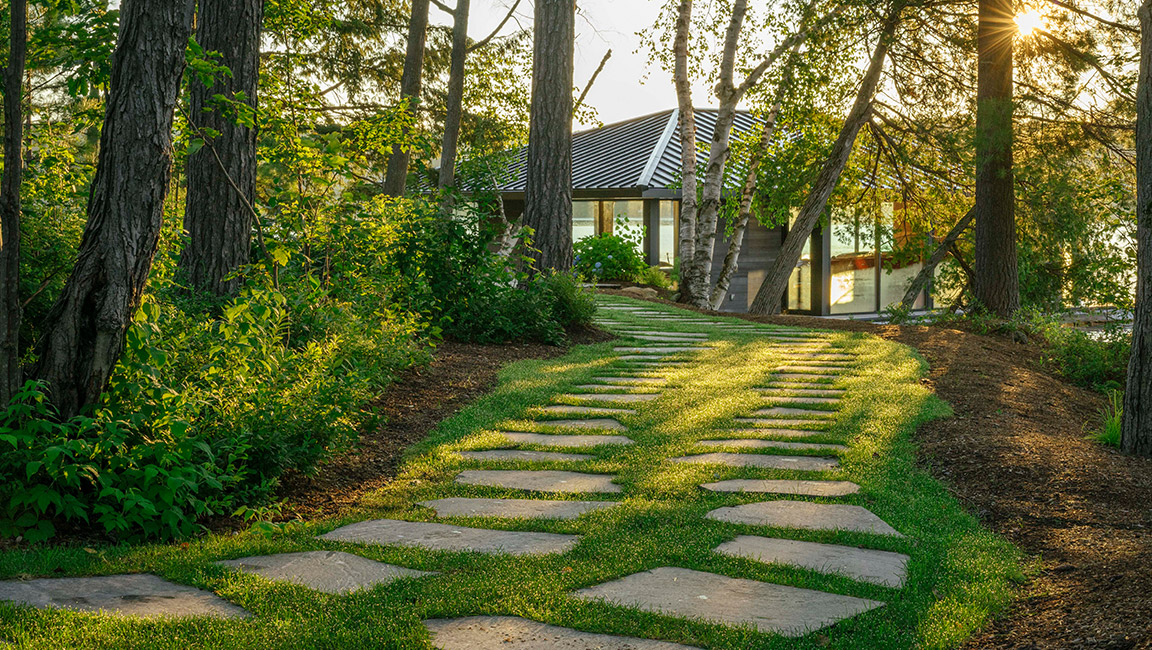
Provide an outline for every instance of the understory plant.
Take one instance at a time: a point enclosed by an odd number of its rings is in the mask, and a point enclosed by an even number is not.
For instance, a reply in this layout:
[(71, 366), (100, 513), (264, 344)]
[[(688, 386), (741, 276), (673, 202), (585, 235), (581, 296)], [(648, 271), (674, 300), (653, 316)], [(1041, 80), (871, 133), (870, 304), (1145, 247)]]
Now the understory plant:
[(617, 233), (605, 233), (585, 238), (575, 243), (574, 249), (575, 270), (584, 277), (598, 281), (631, 281), (641, 275), (648, 267), (640, 250), (640, 246), (643, 236), (641, 232), (626, 228), (622, 222), (617, 228)]

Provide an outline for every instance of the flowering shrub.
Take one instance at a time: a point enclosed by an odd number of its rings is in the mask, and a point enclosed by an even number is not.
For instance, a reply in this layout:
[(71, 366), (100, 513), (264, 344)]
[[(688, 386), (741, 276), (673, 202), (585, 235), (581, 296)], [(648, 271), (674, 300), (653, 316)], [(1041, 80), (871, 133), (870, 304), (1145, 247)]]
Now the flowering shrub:
[(621, 234), (603, 234), (579, 240), (574, 246), (576, 271), (588, 279), (598, 281), (628, 281), (636, 279), (648, 268), (640, 250), (641, 234), (619, 229)]

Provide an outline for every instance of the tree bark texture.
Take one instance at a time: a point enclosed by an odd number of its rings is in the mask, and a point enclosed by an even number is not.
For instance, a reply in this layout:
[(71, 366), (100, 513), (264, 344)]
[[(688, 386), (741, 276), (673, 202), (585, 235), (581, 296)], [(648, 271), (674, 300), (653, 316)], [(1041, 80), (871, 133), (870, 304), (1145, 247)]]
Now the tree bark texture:
[(970, 227), (975, 216), (975, 208), (971, 208), (954, 226), (933, 252), (907, 290), (902, 301), (902, 308), (911, 309), (920, 293), (925, 290), (936, 268), (948, 255), (961, 235)]
[(1013, 0), (979, 0), (977, 115), (976, 125), (975, 254), (976, 281), (974, 285), (975, 297), (989, 312), (1007, 318), (1019, 308), (1014, 200), (1013, 155), (1013, 46), (1016, 30)]
[(185, 62), (185, 52), (192, 25), (193, 0), (124, 0), (121, 5), (119, 40), (111, 62), (111, 76), (98, 162), (87, 209), (87, 222), (73, 271), (45, 323), (33, 376), (48, 382), (51, 399), (65, 418), (98, 401), (123, 350), (125, 335), (140, 301), (157, 247), (162, 221), (162, 210), (171, 172), (173, 115)]
[(697, 179), (696, 127), (688, 65), (688, 46), (691, 30), (691, 18), (694, 0), (680, 0), (673, 48), (674, 64), (674, 83), (677, 95), (679, 111), (679, 131), (681, 146), (681, 199), (679, 221), (679, 242), (680, 302), (694, 304), (697, 300), (692, 294), (693, 283), (684, 279), (691, 277), (695, 256), (696, 234), (695, 230), (698, 212)]
[(1132, 350), (1123, 405), (1121, 448), (1128, 453), (1152, 456), (1152, 0), (1143, 0), (1139, 13), (1142, 32), (1142, 42), (1137, 94), (1137, 130), (1136, 141), (1138, 172), (1137, 190), (1138, 248), (1136, 312), (1133, 327)]
[[(260, 39), (264, 0), (199, 0), (196, 37), (203, 50), (221, 54), (219, 63), (231, 70), (232, 76), (222, 75), (210, 87), (195, 79), (190, 81), (190, 119), (196, 131), (205, 138), (205, 145), (189, 156), (187, 163), (187, 188), (184, 227), (189, 239), (181, 254), (179, 265), (191, 287), (218, 295), (232, 295), (239, 287), (237, 271), (249, 262), (254, 214), (256, 167), (256, 129), (239, 123), (212, 103), (216, 94), (231, 99), (243, 92), (245, 104), (256, 110), (259, 75)], [(217, 137), (205, 136), (208, 131), (220, 133)]]
[[(412, 115), (420, 99), (422, 84), (422, 72), (425, 49), (430, 0), (413, 0), (409, 28), (405, 61), (401, 79), (401, 100), (408, 101), (407, 110)], [(405, 148), (395, 146), (388, 163), (383, 193), (398, 198), (405, 193), (410, 157), (410, 152)]]
[(11, 26), (9, 60), (4, 75), (4, 165), (0, 182), (0, 409), (4, 408), (19, 389), (22, 381), (19, 339), (22, 307), (20, 297), (20, 236), (21, 202), (20, 190), (23, 164), (23, 87), (27, 47), (26, 18), (27, 0), (11, 0), (10, 7)]
[[(470, 0), (458, 0), (454, 13), (453, 37), (446, 109), (439, 175), (439, 186), (442, 192), (455, 186), (455, 164), (463, 107), (464, 80), (467, 49), (467, 34), (470, 6)], [(446, 200), (445, 206), (450, 206), (451, 202)]]
[(781, 310), (781, 303), (790, 279), (809, 237), (823, 214), (844, 170), (860, 130), (870, 117), (873, 99), (884, 69), (890, 42), (898, 24), (901, 5), (896, 4), (888, 18), (873, 53), (853, 106), (831, 151), (813, 185), (807, 198), (754, 299), (750, 312), (756, 314), (778, 314)]
[(572, 238), (572, 137), (575, 6), (573, 0), (537, 0), (534, 24), (533, 81), (525, 195), (524, 225), (534, 230), (534, 247), (537, 251), (536, 269), (569, 270), (573, 261)]

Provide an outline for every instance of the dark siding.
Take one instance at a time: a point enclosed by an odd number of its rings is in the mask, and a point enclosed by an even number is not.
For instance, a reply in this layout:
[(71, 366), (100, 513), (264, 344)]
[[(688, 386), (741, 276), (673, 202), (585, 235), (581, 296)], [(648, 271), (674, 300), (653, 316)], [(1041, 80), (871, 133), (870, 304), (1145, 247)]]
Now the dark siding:
[[(721, 308), (722, 311), (738, 312), (745, 313), (753, 296), (749, 296), (749, 274), (761, 278), (765, 270), (774, 262), (783, 241), (783, 229), (779, 227), (770, 230), (757, 222), (749, 223), (742, 246), (737, 273), (732, 279), (727, 298)], [(718, 238), (714, 255), (713, 278), (720, 272), (727, 249), (727, 238)], [(753, 292), (759, 288), (759, 280), (753, 279)]]

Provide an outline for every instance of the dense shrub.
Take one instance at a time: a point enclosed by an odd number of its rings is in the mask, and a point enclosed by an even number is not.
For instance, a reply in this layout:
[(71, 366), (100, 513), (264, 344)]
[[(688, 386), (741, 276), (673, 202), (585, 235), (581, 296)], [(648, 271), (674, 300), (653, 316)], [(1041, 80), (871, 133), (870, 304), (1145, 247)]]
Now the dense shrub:
[(585, 277), (599, 281), (630, 281), (635, 279), (645, 271), (648, 267), (639, 248), (642, 235), (620, 228), (620, 234), (603, 234), (585, 238), (577, 242), (574, 247), (576, 271)]
[(1131, 335), (1123, 332), (1111, 332), (1095, 338), (1081, 331), (1066, 327), (1046, 327), (1043, 332), (1048, 344), (1043, 360), (1052, 367), (1062, 376), (1077, 385), (1104, 392), (1123, 389), (1126, 382), (1127, 370), (1131, 352)]

